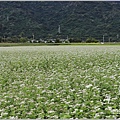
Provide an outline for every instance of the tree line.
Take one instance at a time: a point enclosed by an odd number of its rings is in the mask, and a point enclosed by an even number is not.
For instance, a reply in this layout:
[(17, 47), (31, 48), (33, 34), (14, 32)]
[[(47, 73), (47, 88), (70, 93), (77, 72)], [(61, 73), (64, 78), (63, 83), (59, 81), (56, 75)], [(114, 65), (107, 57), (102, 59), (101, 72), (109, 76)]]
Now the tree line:
[(58, 36), (54, 38), (48, 36), (44, 38), (36, 39), (26, 37), (20, 36), (16, 36), (8, 37), (2, 36), (4, 37), (0, 37), (0, 43), (24, 43), (28, 42), (35, 43), (43, 43), (47, 42), (48, 43), (54, 43), (52, 42), (56, 43), (60, 43), (64, 42), (69, 43), (67, 42), (74, 43), (84, 42), (89, 43), (94, 43), (103, 42), (103, 38), (104, 40), (104, 42), (120, 42), (120, 39), (119, 38), (105, 37), (106, 38), (101, 37), (97, 38), (89, 36), (85, 37), (79, 37), (71, 36), (68, 38), (63, 37), (63, 38), (60, 36)]

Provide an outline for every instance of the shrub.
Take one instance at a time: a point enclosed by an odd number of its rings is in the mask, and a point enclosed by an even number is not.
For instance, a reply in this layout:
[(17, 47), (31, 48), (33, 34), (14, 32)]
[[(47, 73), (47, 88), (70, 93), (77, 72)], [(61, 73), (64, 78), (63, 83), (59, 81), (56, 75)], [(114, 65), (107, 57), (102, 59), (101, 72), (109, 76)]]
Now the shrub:
[(90, 38), (87, 38), (86, 43), (98, 43), (99, 41), (92, 37), (88, 37)]

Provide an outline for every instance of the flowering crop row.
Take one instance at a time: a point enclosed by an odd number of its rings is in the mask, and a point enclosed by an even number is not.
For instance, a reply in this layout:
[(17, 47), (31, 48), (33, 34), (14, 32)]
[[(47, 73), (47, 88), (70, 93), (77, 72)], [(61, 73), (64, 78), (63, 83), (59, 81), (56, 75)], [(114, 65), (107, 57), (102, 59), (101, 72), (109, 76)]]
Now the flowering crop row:
[(120, 103), (119, 105), (120, 97), (120, 47), (108, 46), (41, 46), (39, 47), (1, 47), (0, 50), (0, 118), (4, 119), (7, 118), (17, 118), (21, 119), (26, 118), (37, 119), (35, 118), (47, 119), (45, 118), (54, 119), (62, 118), (67, 119), (74, 118), (72, 119), (81, 118), (99, 118), (97, 119), (106, 118), (112, 119), (116, 118), (120, 118)]

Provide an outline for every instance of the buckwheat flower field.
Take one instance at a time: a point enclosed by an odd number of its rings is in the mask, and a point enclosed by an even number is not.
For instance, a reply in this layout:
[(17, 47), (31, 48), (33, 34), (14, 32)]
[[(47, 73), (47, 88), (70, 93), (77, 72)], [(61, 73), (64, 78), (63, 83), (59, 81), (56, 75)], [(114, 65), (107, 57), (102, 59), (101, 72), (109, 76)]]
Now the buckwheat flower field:
[(0, 47), (0, 119), (7, 119), (16, 118), (21, 119), (26, 118), (34, 119), (38, 118), (43, 119), (49, 118), (50, 119), (79, 119), (83, 118), (98, 119), (115, 119), (120, 118), (120, 46), (35, 46), (37, 47), (30, 46), (25, 47)]

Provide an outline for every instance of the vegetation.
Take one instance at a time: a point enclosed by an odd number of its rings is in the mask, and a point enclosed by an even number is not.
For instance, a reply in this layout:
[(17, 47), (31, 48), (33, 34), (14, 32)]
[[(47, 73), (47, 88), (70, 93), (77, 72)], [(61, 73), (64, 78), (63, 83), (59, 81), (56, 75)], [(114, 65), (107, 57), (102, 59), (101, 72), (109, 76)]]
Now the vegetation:
[(33, 47), (0, 47), (0, 110), (0, 119), (12, 119), (16, 118), (21, 119), (37, 119), (35, 118), (44, 119), (48, 118), (51, 119), (68, 119), (72, 118), (76, 119), (79, 118), (86, 119), (84, 118), (95, 119), (115, 119), (119, 118), (120, 112), (120, 103), (119, 105), (120, 97), (120, 88), (119, 84), (120, 80), (120, 46), (71, 46), (40, 46)]
[[(119, 27), (120, 21), (120, 2), (118, 1), (65, 1), (14, 1), (1, 1), (0, 4), (0, 34), (1, 38), (0, 39), (5, 37), (6, 39), (10, 37), (27, 37), (27, 39), (32, 39), (34, 33), (34, 35), (35, 39), (39, 40), (41, 38), (56, 38), (58, 30), (58, 25), (62, 26), (61, 27), (61, 35), (66, 36), (68, 35), (69, 38), (78, 39), (81, 41), (86, 41), (86, 39), (90, 36), (100, 41), (102, 41), (103, 37), (104, 34), (105, 36), (105, 42), (109, 42), (109, 40), (112, 42), (120, 41), (119, 36), (120, 31)], [(14, 40), (9, 40), (14, 43)]]
[(87, 38), (86, 43), (98, 43), (99, 41), (92, 37), (88, 37), (90, 38)]

